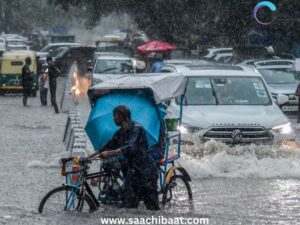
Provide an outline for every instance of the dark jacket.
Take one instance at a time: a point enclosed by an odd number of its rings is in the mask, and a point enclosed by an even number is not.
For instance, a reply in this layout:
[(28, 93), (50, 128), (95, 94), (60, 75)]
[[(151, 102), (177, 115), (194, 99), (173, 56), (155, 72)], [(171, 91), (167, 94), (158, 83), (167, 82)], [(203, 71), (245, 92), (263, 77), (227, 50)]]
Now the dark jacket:
[(50, 84), (57, 81), (56, 80), (56, 79), (59, 75), (59, 71), (57, 67), (52, 64), (49, 64), (48, 67), (48, 72), (49, 80)]
[(120, 128), (113, 136), (111, 140), (104, 146), (102, 150), (114, 150), (120, 148), (125, 158), (127, 167), (130, 174), (126, 174), (130, 176), (134, 176), (140, 180), (149, 179), (158, 179), (158, 168), (154, 160), (148, 153), (148, 145), (144, 128), (140, 124), (132, 121), (127, 129)]
[(28, 64), (25, 64), (22, 68), (22, 86), (31, 86), (33, 85), (33, 81), (32, 70), (31, 72), (30, 68)]

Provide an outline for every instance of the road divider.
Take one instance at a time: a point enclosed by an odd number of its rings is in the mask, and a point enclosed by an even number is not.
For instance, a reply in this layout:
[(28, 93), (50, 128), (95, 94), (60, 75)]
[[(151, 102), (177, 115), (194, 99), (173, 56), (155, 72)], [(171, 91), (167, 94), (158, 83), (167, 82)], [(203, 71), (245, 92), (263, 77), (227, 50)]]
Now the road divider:
[(63, 137), (63, 142), (67, 151), (70, 153), (70, 157), (73, 156), (86, 157), (87, 155), (87, 145), (86, 134), (80, 120), (79, 113), (76, 107), (73, 110), (69, 111), (69, 112), (65, 129)]

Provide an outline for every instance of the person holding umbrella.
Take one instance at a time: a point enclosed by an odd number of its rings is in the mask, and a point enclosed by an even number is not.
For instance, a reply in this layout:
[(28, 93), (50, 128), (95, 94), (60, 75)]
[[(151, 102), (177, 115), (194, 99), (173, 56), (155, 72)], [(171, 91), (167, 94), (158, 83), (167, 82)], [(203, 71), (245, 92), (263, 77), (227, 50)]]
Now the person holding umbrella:
[(161, 68), (163, 67), (164, 63), (163, 58), (164, 60), (163, 54), (167, 54), (176, 49), (176, 46), (166, 42), (156, 41), (148, 41), (138, 47), (137, 50), (140, 54), (144, 55), (148, 55), (149, 58), (154, 54), (156, 61), (152, 67), (153, 68), (150, 68), (152, 72), (160, 72)]
[(137, 208), (140, 201), (143, 200), (148, 210), (159, 210), (159, 204), (157, 188), (158, 168), (155, 161), (148, 153), (148, 145), (146, 137), (146, 133), (142, 125), (131, 120), (131, 112), (126, 106), (120, 105), (113, 110), (114, 123), (122, 128), (116, 131), (111, 140), (101, 149), (101, 153), (97, 152), (89, 156), (89, 158), (99, 157), (105, 159), (115, 156), (122, 155), (126, 158), (122, 162), (122, 171), (125, 178), (124, 191), (122, 194), (123, 198), (122, 200), (124, 208)]
[(160, 73), (160, 72), (162, 68), (165, 64), (163, 55), (158, 53), (159, 54), (155, 54), (155, 57), (154, 57), (156, 61), (154, 62), (152, 66), (152, 70), (150, 70), (154, 73)]

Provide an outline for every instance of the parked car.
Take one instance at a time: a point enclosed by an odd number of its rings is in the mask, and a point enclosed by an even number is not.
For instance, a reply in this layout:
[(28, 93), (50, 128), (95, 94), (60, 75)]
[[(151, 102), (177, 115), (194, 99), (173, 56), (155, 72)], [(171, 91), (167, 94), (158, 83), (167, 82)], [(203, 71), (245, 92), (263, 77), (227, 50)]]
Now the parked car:
[(221, 54), (217, 54), (213, 59), (215, 62), (227, 64), (231, 64), (233, 59), (233, 54), (231, 53), (219, 53)]
[(18, 34), (2, 34), (0, 37), (6, 39), (20, 39), (25, 43), (29, 42), (28, 41), (28, 38), (20, 35)]
[(232, 55), (233, 49), (234, 48), (229, 47), (227, 48), (208, 48), (207, 50), (207, 54), (203, 57), (206, 59), (211, 59), (211, 60), (216, 56), (219, 54), (225, 54), (223, 53), (230, 54)]
[(137, 72), (136, 71), (136, 60), (127, 56), (123, 55), (102, 55), (98, 56), (95, 62), (93, 67), (92, 80), (92, 85), (102, 82), (109, 79), (115, 78), (119, 76), (123, 76), (123, 74), (128, 74)]
[(295, 79), (300, 75), (294, 69), (294, 60), (282, 59), (269, 59), (265, 60), (259, 60), (247, 61), (246, 64), (255, 67), (261, 74), (265, 80), (271, 92), (272, 96), (276, 101), (278, 94), (282, 94), (287, 96), (290, 100), (285, 104), (280, 106), (283, 112), (290, 113), (298, 111), (298, 106), (299, 100), (295, 93), (299, 80)]
[(24, 41), (25, 40), (14, 38), (7, 38), (5, 41), (7, 51), (8, 50), (28, 50), (29, 48)]
[(41, 57), (39, 58), (45, 57), (50, 53), (54, 51), (55, 50), (60, 47), (76, 46), (80, 46), (83, 44), (77, 43), (52, 43), (48, 45), (43, 48), (38, 52), (37, 51), (37, 56)]
[[(220, 141), (233, 144), (244, 144), (248, 143), (265, 144), (271, 144), (279, 141), (283, 139), (292, 139), (294, 138), (289, 120), (278, 107), (288, 101), (287, 96), (279, 94), (277, 98), (277, 105), (273, 100), (271, 96), (264, 80), (258, 72), (251, 68), (237, 66), (217, 65), (212, 66), (186, 65), (168, 65), (161, 71), (168, 72), (178, 72), (189, 78), (183, 102), (183, 125), (179, 128), (183, 134), (182, 141), (187, 144), (196, 145), (213, 139)], [(179, 99), (170, 102), (168, 112), (170, 117), (179, 112)]]
[(95, 64), (98, 58), (98, 57), (103, 56), (122, 56), (129, 57), (123, 52), (107, 52), (97, 51), (96, 49), (96, 53), (95, 51), (93, 57), (91, 64), (91, 66), (92, 68)]

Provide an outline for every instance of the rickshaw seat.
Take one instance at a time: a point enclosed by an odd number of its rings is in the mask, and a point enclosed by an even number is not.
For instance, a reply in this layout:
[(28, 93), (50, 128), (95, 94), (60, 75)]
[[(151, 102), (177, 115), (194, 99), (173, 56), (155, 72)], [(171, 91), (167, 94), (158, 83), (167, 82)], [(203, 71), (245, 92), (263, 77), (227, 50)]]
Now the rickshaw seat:
[[(178, 157), (178, 155), (176, 154), (169, 154), (168, 157), (167, 161), (169, 161)], [(166, 159), (165, 158), (161, 158), (159, 161), (159, 164), (162, 165), (165, 163)]]

